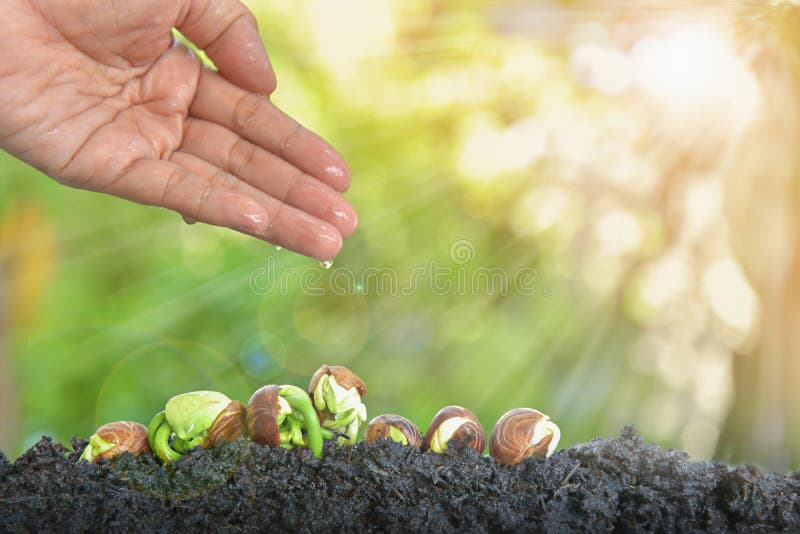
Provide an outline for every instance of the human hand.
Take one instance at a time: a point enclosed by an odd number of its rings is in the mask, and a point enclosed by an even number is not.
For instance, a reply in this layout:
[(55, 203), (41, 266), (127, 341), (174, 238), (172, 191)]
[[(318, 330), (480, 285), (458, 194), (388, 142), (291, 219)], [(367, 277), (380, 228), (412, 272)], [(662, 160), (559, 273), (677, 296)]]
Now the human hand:
[[(231, 228), (313, 257), (332, 260), (358, 223), (354, 209), (340, 196), (350, 185), (350, 173), (342, 157), (330, 145), (278, 109), (267, 99), (277, 83), (251, 13), (237, 0), (1, 0), (0, 11), (5, 30), (0, 34), (0, 147), (64, 184), (110, 194), (138, 202), (170, 208), (188, 219)], [(201, 62), (182, 45), (173, 43), (171, 28), (176, 27), (213, 60), (220, 72), (202, 68)]]

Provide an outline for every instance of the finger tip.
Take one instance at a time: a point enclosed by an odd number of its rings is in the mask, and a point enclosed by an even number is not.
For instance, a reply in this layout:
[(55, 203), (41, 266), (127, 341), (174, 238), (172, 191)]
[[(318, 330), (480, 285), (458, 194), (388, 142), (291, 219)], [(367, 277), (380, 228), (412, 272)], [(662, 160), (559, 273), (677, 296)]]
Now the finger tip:
[(271, 96), (275, 91), (277, 87), (277, 78), (270, 64), (269, 60), (266, 61), (266, 71), (262, 73), (261, 78), (255, 91), (266, 96)]
[(344, 239), (348, 238), (354, 234), (358, 226), (358, 215), (352, 207), (348, 205), (349, 209), (345, 210), (343, 215), (339, 219), (339, 223), (337, 226), (342, 238)]
[(316, 239), (314, 256), (319, 260), (328, 261), (335, 259), (339, 253), (343, 245), (343, 239), (342, 235), (337, 228), (329, 225), (322, 225)]
[(344, 158), (341, 154), (330, 145), (323, 141), (326, 145), (324, 151), (326, 163), (323, 170), (325, 177), (325, 181), (340, 192), (346, 191), (350, 187), (351, 179), (351, 171)]
[(330, 184), (335, 189), (340, 192), (344, 192), (348, 190), (350, 186), (351, 180), (350, 172), (346, 165), (338, 164), (332, 164), (325, 167), (324, 171), (326, 178), (326, 182)]
[(205, 49), (218, 68), (220, 73), (229, 81), (249, 91), (269, 96), (275, 91), (277, 83), (276, 76), (270, 59), (263, 42), (259, 34), (255, 20), (250, 17), (244, 17), (239, 19), (218, 39), (211, 44)]
[(272, 95), (276, 89), (277, 85), (277, 79), (271, 68), (266, 72), (255, 73), (248, 69), (244, 69), (231, 72), (230, 70), (220, 68), (220, 73), (229, 81), (251, 92), (268, 97)]
[(267, 95), (271, 95), (277, 88), (277, 77), (274, 71), (270, 65), (265, 86), (267, 90)]

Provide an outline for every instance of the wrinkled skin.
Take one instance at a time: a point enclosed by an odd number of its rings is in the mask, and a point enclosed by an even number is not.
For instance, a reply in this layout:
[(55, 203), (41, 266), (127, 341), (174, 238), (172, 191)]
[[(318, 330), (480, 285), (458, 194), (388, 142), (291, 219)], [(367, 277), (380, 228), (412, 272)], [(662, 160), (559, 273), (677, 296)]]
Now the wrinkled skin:
[[(66, 185), (111, 194), (144, 204), (162, 206), (178, 212), (187, 219), (231, 228), (317, 258), (332, 259), (357, 225), (355, 211), (339, 194), (349, 187), (350, 173), (343, 159), (332, 147), (272, 105), (268, 98), (277, 82), (251, 13), (237, 0), (3, 0), (0, 4), (0, 59), (0, 147)], [(176, 27), (212, 58), (220, 72), (207, 69), (184, 46), (173, 44), (171, 28)]]

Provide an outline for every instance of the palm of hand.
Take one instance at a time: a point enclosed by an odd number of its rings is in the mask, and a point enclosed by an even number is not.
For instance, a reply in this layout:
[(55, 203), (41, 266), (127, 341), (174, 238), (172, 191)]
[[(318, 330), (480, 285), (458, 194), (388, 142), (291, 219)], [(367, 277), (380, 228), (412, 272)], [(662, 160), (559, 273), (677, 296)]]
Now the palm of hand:
[[(325, 143), (251, 91), (270, 93), (275, 85), (265, 52), (261, 60), (245, 33), (251, 27), (248, 11), (233, 1), (226, 20), (211, 19), (190, 0), (183, 2), (152, 0), (136, 2), (104, 2), (77, 0), (49, 3), (46, 11), (36, 9), (36, 4), (22, 1), (11, 12), (12, 23), (21, 28), (16, 43), (0, 36), (0, 53), (20, 49), (0, 75), (0, 145), (67, 185), (110, 193), (146, 204), (162, 205), (192, 218), (237, 229), (319, 258), (334, 257), (345, 237), (355, 229), (355, 213), (339, 194), (350, 182), (342, 159)], [(171, 27), (179, 26), (215, 57), (225, 78), (202, 67), (199, 61), (182, 46), (172, 46)]]

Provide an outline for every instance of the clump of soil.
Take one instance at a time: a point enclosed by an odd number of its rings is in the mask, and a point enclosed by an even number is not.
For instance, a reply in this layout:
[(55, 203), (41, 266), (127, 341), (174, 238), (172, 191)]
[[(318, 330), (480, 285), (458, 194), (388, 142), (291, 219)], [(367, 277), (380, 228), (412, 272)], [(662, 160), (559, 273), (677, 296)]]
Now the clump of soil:
[(196, 449), (166, 468), (147, 456), (136, 458), (129, 454), (97, 465), (77, 459), (86, 441), (73, 440), (74, 453), (45, 437), (12, 464), (0, 453), (0, 531), (80, 531), (99, 528), (142, 531), (219, 530), (342, 531), (548, 531), (580, 530), (689, 531), (767, 531), (800, 529), (800, 476), (764, 473), (753, 467), (730, 467), (720, 463), (692, 462), (686, 453), (645, 445), (632, 427), (626, 427), (617, 439), (598, 439), (560, 451), (549, 459), (532, 460), (515, 467), (503, 466), (468, 449), (439, 456), (383, 440), (373, 445), (362, 443), (351, 449), (338, 449), (327, 443), (322, 460), (314, 458), (307, 450), (288, 451), (240, 441), (208, 450)]

